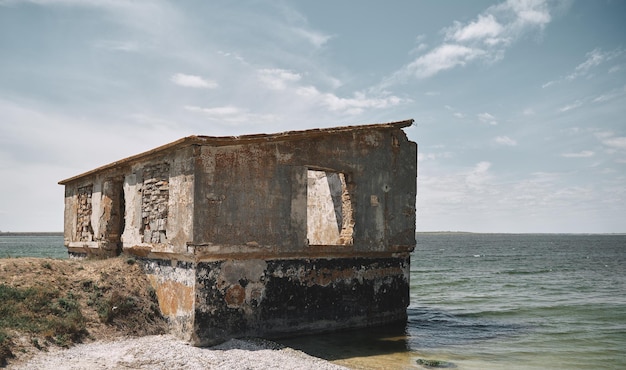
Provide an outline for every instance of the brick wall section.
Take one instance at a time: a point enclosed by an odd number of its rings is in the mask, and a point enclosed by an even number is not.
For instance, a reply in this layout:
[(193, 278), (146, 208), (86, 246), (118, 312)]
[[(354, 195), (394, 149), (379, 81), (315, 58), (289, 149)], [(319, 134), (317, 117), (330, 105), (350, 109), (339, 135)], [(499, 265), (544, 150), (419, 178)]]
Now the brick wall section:
[(142, 194), (142, 225), (143, 241), (146, 243), (166, 243), (166, 228), (168, 213), (169, 187), (169, 164), (164, 163), (154, 165), (145, 167)]
[(88, 242), (93, 241), (93, 231), (91, 223), (92, 207), (92, 201), (93, 185), (90, 185), (78, 188), (78, 193), (77, 195), (78, 199), (77, 222), (77, 235), (76, 240)]
[(352, 201), (350, 196), (352, 184), (347, 183), (346, 177), (342, 172), (339, 175), (342, 185), (341, 203), (342, 221), (342, 228), (340, 234), (340, 240), (339, 244), (344, 245), (353, 245), (353, 234), (355, 222), (354, 222)]

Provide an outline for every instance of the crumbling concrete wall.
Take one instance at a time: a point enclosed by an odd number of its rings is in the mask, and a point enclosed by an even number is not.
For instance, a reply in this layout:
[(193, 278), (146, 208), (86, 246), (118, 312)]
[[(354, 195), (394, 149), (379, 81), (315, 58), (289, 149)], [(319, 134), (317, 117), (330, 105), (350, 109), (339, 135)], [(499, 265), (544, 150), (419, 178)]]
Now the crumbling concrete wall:
[(108, 257), (119, 255), (123, 249), (133, 249), (137, 254), (158, 253), (172, 253), (183, 254), (187, 253), (187, 243), (192, 240), (194, 185), (194, 175), (193, 148), (183, 148), (157, 157), (99, 171), (66, 184), (65, 209), (65, 243), (71, 255), (79, 257), (93, 256), (98, 257)]
[(68, 248), (71, 256), (76, 257), (94, 256), (99, 257), (109, 257), (118, 255), (121, 251), (120, 236), (123, 225), (124, 206), (122, 202), (122, 183), (119, 178), (100, 175), (66, 187), (65, 208), (65, 221), (64, 234), (65, 244)]
[(192, 222), (194, 191), (193, 184), (194, 175), (193, 148), (183, 148), (167, 155), (133, 164), (126, 175), (124, 183), (124, 192), (126, 199), (126, 225), (122, 238), (124, 250), (134, 250), (135, 254), (144, 255), (151, 253), (164, 253), (187, 254), (187, 243), (192, 240)]
[(304, 135), (290, 140), (253, 142), (246, 145), (202, 146), (197, 162), (194, 226), (194, 245), (219, 245), (225, 253), (246, 245), (266, 246), (276, 253), (306, 252), (311, 244), (308, 240), (309, 230), (307, 193), (310, 169), (344, 175), (353, 215), (352, 245), (354, 251), (385, 251), (390, 246), (413, 246), (415, 242), (416, 145), (408, 140), (401, 129), (339, 132), (327, 135)]
[(196, 295), (194, 330), (197, 338), (196, 345), (212, 345), (227, 338), (247, 336), (279, 337), (349, 328), (367, 327), (406, 319), (406, 308), (409, 302), (408, 257), (402, 258), (355, 258), (267, 260), (259, 259), (212, 261), (198, 263), (196, 275), (198, 289)]
[(415, 211), (417, 147), (402, 131), (410, 122), (398, 123), (235, 138), (191, 137), (61, 182), (66, 186), (65, 209), (65, 241), (71, 254), (107, 257), (124, 252), (139, 258), (157, 294), (162, 313), (167, 317), (175, 334), (198, 345), (206, 345), (233, 337), (248, 335), (271, 336), (369, 326), (406, 319), (409, 287), (409, 254), (415, 244)]
[(152, 286), (155, 290), (159, 304), (160, 312), (167, 318), (171, 333), (182, 339), (193, 342), (197, 341), (194, 334), (194, 312), (196, 295), (196, 279), (195, 275), (196, 269), (195, 263), (175, 260), (163, 259), (146, 259), (142, 258), (141, 261), (143, 268)]

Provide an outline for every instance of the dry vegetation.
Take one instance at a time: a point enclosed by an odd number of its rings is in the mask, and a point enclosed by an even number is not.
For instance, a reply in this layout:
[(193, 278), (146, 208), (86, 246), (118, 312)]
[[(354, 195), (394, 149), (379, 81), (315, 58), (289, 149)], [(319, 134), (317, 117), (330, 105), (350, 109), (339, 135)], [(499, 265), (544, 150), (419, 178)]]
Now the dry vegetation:
[(164, 320), (160, 315), (155, 293), (138, 265), (133, 259), (122, 258), (94, 261), (82, 261), (29, 258), (0, 259), (0, 366), (5, 366), (7, 362), (22, 361), (51, 346), (67, 347), (77, 343), (103, 339), (164, 333), (167, 329)]

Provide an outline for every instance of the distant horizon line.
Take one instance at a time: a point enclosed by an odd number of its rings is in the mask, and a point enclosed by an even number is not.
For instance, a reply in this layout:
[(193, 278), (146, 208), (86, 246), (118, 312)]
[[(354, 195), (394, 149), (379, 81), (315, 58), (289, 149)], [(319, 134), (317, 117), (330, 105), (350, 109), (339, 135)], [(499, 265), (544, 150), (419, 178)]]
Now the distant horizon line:
[(62, 235), (65, 233), (62, 231), (24, 231), (26, 232), (18, 231), (0, 231), (0, 235), (8, 236), (13, 235)]
[(503, 232), (499, 231), (489, 232), (458, 231), (457, 231), (416, 231), (416, 234), (516, 234), (539, 235), (602, 235), (626, 235), (626, 232)]
[[(498, 231), (490, 232), (457, 231), (446, 231), (440, 230), (438, 231), (416, 231), (416, 235), (419, 234), (507, 234), (552, 235), (626, 235), (626, 232), (496, 232)], [(0, 236), (13, 236), (11, 235), (20, 236), (29, 235), (38, 236), (64, 236), (64, 231), (0, 231)]]

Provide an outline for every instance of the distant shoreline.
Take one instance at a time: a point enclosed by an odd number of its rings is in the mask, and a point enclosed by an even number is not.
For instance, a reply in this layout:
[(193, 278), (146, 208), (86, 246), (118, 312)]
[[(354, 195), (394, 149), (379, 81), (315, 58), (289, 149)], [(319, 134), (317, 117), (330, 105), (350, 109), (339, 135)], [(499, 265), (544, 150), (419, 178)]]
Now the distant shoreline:
[(418, 231), (415, 235), (445, 235), (449, 234), (458, 235), (468, 234), (479, 235), (573, 235), (577, 236), (592, 235), (626, 235), (626, 232), (602, 233), (597, 233), (583, 232), (577, 233), (569, 232), (480, 232), (458, 231)]
[(62, 232), (0, 232), (0, 236), (62, 236), (65, 234)]

